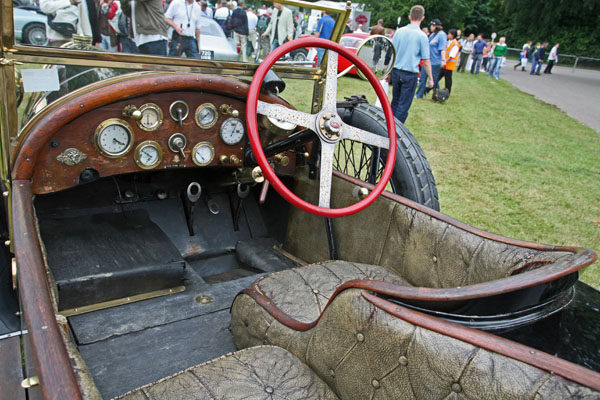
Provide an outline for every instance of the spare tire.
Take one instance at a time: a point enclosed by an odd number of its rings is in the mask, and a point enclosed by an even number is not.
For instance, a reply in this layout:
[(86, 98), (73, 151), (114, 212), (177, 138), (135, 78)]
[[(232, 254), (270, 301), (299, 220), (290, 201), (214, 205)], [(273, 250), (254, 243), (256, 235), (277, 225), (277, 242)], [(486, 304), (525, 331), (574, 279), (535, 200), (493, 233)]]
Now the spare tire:
[[(397, 153), (394, 170), (389, 182), (387, 189), (409, 199), (436, 210), (440, 209), (437, 189), (433, 173), (424, 153), (417, 141), (411, 133), (401, 122), (396, 119), (397, 143)], [(371, 166), (373, 152), (371, 146), (348, 140), (342, 140), (336, 147), (334, 162), (334, 169), (371, 183), (376, 183), (379, 179), (383, 170), (387, 154), (386, 150), (381, 150), (378, 166)], [(338, 113), (346, 124), (383, 136), (388, 137), (385, 115), (380, 108), (366, 103), (362, 103), (348, 108), (338, 108)]]

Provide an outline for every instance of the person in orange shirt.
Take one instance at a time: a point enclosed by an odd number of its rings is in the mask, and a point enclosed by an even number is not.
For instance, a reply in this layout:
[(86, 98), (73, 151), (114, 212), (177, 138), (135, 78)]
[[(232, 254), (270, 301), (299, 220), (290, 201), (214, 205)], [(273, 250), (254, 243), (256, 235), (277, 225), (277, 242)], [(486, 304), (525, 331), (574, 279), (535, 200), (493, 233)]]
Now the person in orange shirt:
[(448, 32), (448, 39), (446, 49), (442, 53), (442, 61), (440, 75), (438, 81), (439, 83), (444, 77), (445, 87), (450, 94), (452, 85), (452, 73), (456, 68), (460, 51), (460, 46), (456, 38), (457, 34), (457, 29), (450, 29)]

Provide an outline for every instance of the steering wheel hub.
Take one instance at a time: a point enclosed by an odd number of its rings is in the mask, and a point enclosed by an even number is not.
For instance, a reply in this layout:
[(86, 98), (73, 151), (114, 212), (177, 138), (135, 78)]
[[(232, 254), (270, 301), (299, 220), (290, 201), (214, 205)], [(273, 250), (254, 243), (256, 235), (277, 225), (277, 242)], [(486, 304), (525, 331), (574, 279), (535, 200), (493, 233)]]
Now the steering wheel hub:
[(316, 130), (319, 135), (321, 139), (329, 143), (336, 143), (341, 140), (342, 136), (343, 123), (338, 115), (330, 112), (321, 112), (317, 117), (318, 125)]

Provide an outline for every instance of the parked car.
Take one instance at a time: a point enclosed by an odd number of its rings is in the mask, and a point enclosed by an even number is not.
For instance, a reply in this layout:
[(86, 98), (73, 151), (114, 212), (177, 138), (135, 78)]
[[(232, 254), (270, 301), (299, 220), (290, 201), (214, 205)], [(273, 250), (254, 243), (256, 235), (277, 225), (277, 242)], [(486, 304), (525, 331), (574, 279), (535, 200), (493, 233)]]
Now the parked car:
[(14, 28), (15, 39), (19, 42), (39, 46), (45, 46), (47, 43), (46, 28), (47, 16), (39, 12), (34, 11), (30, 9), (25, 9), (16, 7), (13, 8)]
[(200, 59), (207, 60), (236, 61), (240, 60), (238, 46), (233, 40), (226, 37), (222, 29), (215, 20), (205, 17), (201, 17), (200, 54)]

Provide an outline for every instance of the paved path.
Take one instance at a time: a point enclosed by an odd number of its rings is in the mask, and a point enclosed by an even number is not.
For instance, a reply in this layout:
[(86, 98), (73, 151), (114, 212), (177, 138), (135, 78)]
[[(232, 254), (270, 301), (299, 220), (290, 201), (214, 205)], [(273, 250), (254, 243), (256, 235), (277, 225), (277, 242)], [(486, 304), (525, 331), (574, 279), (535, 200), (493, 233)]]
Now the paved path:
[[(536, 76), (529, 76), (530, 64), (524, 73), (519, 67), (515, 72), (513, 68), (517, 61), (509, 60), (500, 73), (501, 78), (506, 80), (519, 89), (545, 102), (556, 106), (572, 117), (600, 132), (600, 71), (578, 69), (573, 73), (572, 68), (555, 66), (551, 75), (543, 74)], [(542, 65), (542, 72), (547, 64)]]

